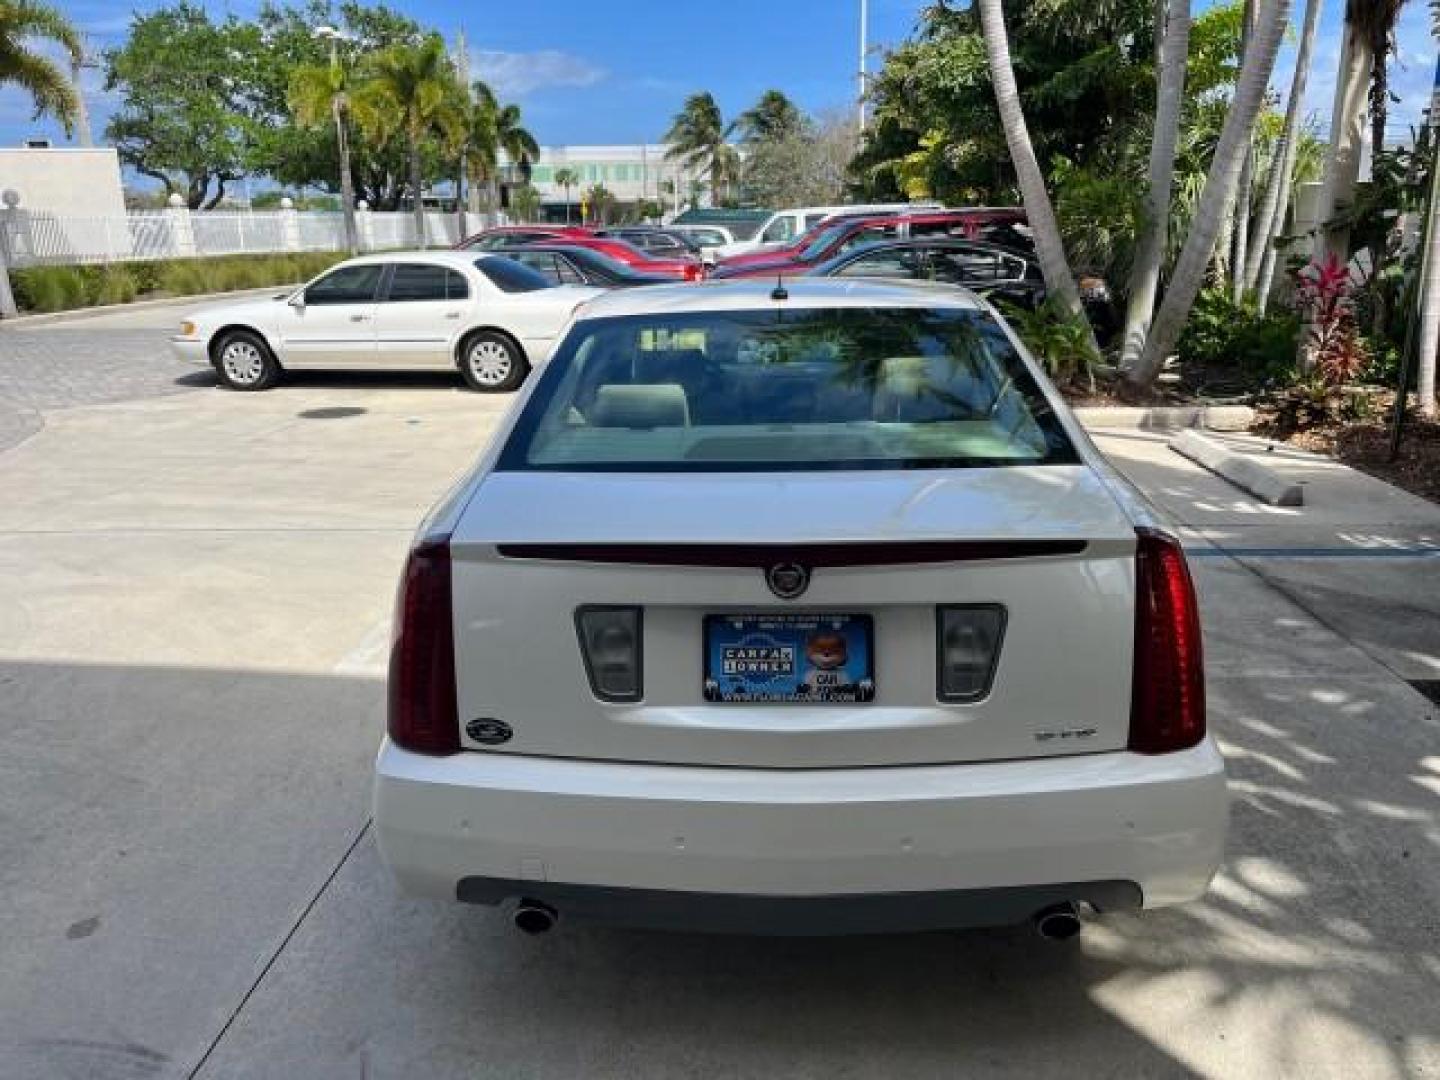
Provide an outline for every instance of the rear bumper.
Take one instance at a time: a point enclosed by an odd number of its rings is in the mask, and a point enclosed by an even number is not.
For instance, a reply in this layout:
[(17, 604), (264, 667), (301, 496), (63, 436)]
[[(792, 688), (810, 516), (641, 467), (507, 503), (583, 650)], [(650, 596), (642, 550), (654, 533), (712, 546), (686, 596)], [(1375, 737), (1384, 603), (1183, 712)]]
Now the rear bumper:
[(808, 770), (761, 770), (575, 761), (470, 752), (439, 759), (412, 754), (385, 741), (376, 766), (375, 821), (381, 855), (406, 891), (437, 898), (491, 902), (524, 895), (577, 914), (657, 926), (683, 924), (725, 929), (705, 914), (718, 904), (746, 921), (767, 917), (837, 930), (1004, 923), (1061, 899), (1085, 900), (1104, 908), (1164, 905), (1203, 894), (1222, 857), (1228, 810), (1222, 759), (1209, 739), (1191, 751), (1154, 757), (1122, 753), (967, 765)]

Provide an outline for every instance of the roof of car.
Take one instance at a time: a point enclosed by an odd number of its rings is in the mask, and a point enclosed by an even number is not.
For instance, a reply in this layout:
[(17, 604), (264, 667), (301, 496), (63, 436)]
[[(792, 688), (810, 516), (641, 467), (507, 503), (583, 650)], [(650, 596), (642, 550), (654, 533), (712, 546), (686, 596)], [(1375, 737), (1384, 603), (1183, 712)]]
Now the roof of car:
[(406, 251), (391, 251), (364, 255), (345, 260), (345, 264), (361, 264), (403, 262), (429, 262), (442, 265), (459, 266), (473, 266), (477, 259), (489, 257), (495, 253), (471, 250), (437, 249)]
[(619, 317), (646, 314), (680, 314), (694, 312), (746, 310), (769, 307), (794, 309), (891, 307), (974, 309), (982, 305), (968, 290), (930, 282), (857, 280), (838, 278), (789, 278), (784, 278), (785, 300), (774, 300), (775, 280), (757, 278), (648, 287), (638, 292), (629, 290), (604, 294), (587, 303), (581, 318)]

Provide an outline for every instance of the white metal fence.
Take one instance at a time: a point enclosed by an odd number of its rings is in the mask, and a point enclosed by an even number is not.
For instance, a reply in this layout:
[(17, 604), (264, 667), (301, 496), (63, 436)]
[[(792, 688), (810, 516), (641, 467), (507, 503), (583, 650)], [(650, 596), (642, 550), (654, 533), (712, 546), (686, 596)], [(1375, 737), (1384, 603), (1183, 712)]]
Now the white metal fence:
[[(86, 264), (226, 255), (345, 250), (346, 242), (342, 213), (282, 209), (271, 211), (191, 211), (181, 207), (160, 210), (130, 211), (124, 216), (72, 216), (0, 208), (0, 255), (10, 267)], [(360, 211), (356, 215), (359, 246), (362, 251), (393, 250), (419, 247), (413, 213)], [(467, 214), (463, 231), (455, 213), (425, 213), (425, 246), (445, 247), (495, 222), (494, 215)]]

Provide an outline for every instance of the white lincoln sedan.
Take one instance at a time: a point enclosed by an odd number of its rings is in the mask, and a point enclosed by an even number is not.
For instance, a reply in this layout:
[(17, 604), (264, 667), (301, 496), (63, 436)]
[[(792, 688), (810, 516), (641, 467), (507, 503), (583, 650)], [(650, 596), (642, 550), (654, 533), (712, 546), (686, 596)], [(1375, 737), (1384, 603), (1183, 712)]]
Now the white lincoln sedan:
[(381, 855), (405, 889), (436, 898), (512, 906), (517, 926), (536, 933), (565, 918), (753, 933), (842, 933), (1032, 922), (1048, 938), (1078, 933), (1081, 914), (1174, 904), (1201, 896), (1221, 860), (1228, 810), (1222, 759), (1207, 731), (1199, 617), (1183, 549), (1096, 451), (1019, 342), (985, 302), (947, 286), (801, 280), (654, 288), (607, 295), (588, 304), (529, 387), (475, 470), (423, 524), (400, 585), (390, 674), (388, 734), (378, 755), (374, 813)]
[(302, 287), (277, 296), (215, 304), (186, 315), (171, 343), (180, 358), (213, 367), (224, 385), (237, 390), (262, 390), (273, 386), (288, 369), (459, 371), (472, 388), (482, 391), (510, 391), (522, 384), (532, 365), (545, 357), (578, 306), (601, 290), (576, 286), (554, 286), (543, 276), (508, 259), (454, 250), (359, 257), (343, 262)]

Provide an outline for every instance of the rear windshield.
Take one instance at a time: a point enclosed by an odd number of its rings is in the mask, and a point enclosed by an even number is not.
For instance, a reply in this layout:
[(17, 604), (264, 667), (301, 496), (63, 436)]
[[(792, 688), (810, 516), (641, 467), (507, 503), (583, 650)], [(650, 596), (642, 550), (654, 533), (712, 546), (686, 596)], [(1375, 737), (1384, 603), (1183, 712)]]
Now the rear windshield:
[(1028, 370), (994, 318), (982, 311), (958, 309), (788, 309), (744, 312), (712, 312), (583, 320), (566, 337), (545, 369), (498, 461), (500, 470), (695, 472), (926, 468), (1076, 463), (1076, 452)]
[(503, 291), (509, 293), (521, 293), (553, 287), (554, 283), (535, 269), (506, 257), (493, 256), (477, 260), (476, 265), (481, 272), (490, 282)]

